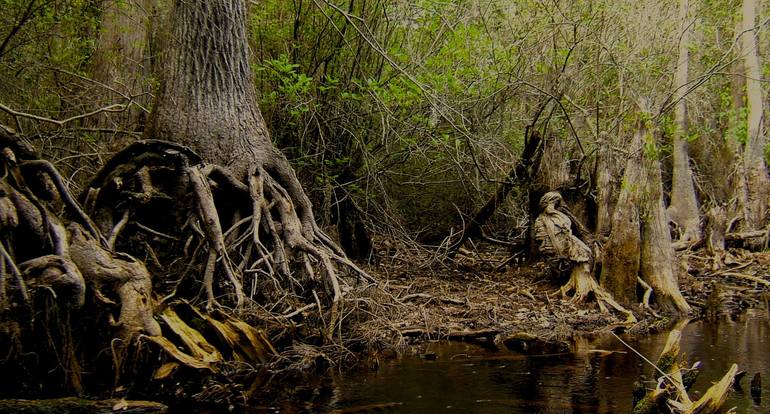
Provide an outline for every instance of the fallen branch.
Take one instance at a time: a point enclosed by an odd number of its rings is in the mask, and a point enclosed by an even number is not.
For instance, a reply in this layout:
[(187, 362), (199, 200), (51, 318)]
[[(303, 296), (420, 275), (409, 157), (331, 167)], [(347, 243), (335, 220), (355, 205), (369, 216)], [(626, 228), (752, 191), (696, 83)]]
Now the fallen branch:
[(759, 277), (742, 273), (734, 272), (730, 272), (728, 271), (720, 273), (723, 274), (721, 275), (737, 278), (751, 281), (757, 283), (761, 284), (767, 287), (770, 287), (770, 282)]
[(463, 330), (465, 331), (448, 331), (430, 330), (423, 328), (406, 328), (399, 331), (400, 334), (407, 337), (437, 337), (452, 340), (464, 340), (484, 338), (490, 339), (501, 333), (498, 329)]

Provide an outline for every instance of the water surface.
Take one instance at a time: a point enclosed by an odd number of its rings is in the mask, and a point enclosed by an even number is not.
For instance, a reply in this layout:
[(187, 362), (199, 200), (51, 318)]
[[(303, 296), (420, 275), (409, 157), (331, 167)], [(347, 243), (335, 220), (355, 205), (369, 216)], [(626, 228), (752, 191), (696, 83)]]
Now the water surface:
[[(633, 384), (642, 373), (651, 376), (651, 367), (611, 335), (588, 342), (580, 342), (573, 353), (533, 356), (488, 351), (471, 344), (444, 342), (427, 344), (427, 351), (435, 354), (436, 360), (426, 360), (417, 356), (382, 362), (379, 369), (335, 376), (330, 401), (311, 411), (421, 413), (450, 412), (471, 413), (630, 413)], [(684, 329), (681, 345), (690, 362), (703, 361), (703, 370), (690, 395), (695, 398), (723, 375), (733, 362), (748, 373), (741, 383), (744, 391), (733, 392), (725, 407), (737, 407), (737, 413), (770, 413), (770, 396), (766, 386), (760, 399), (751, 398), (748, 382), (757, 371), (768, 381), (770, 377), (769, 326), (767, 310), (752, 310), (734, 320), (725, 320), (718, 323), (701, 321), (692, 322)], [(656, 359), (667, 337), (666, 333), (626, 341), (650, 360)], [(609, 353), (595, 350), (616, 351)]]

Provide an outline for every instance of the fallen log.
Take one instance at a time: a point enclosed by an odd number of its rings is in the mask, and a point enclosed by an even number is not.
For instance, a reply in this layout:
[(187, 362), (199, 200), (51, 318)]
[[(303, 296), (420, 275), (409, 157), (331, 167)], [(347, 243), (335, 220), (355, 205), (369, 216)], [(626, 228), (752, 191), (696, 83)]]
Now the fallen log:
[(422, 328), (407, 328), (400, 330), (401, 335), (409, 337), (419, 337), (423, 336), (438, 337), (451, 340), (467, 340), (483, 338), (492, 338), (498, 335), (501, 331), (494, 329), (466, 330), (462, 331), (451, 331), (445, 332), (429, 330)]

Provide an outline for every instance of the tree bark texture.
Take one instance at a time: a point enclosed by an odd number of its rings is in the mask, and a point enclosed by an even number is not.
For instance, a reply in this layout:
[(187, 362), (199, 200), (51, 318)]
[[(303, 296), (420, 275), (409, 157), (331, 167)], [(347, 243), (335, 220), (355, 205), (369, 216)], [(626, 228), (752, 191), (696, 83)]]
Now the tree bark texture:
[(273, 146), (257, 102), (250, 66), (250, 55), (246, 30), (246, 9), (243, 1), (176, 0), (171, 16), (172, 32), (166, 57), (167, 69), (161, 76), (161, 89), (145, 134), (146, 138), (173, 141), (189, 147), (206, 162), (224, 165), (237, 179), (245, 179), (250, 166), (260, 166), (281, 184), (292, 198), (305, 233), (314, 227), (310, 202), (284, 155)]
[(144, 113), (143, 108), (147, 108), (150, 102), (148, 96), (145, 92), (149, 92), (151, 71), (149, 55), (151, 14), (153, 10), (153, 2), (149, 0), (132, 0), (128, 1), (108, 0), (102, 3), (102, 18), (95, 51), (93, 58), (92, 73), (93, 78), (110, 89), (100, 90), (99, 99), (103, 106), (122, 102), (127, 104), (126, 96), (142, 107), (133, 106), (118, 114), (103, 114), (90, 121), (101, 127), (121, 129), (140, 130)]
[(611, 232), (605, 245), (600, 280), (601, 286), (606, 290), (620, 303), (627, 306), (636, 302), (636, 283), (640, 267), (641, 236), (640, 231), (640, 213), (639, 209), (640, 189), (638, 185), (641, 181), (639, 165), (643, 162), (640, 150), (642, 146), (642, 133), (639, 129), (634, 135), (629, 147), (638, 151), (627, 160), (620, 189), (611, 222)]
[(764, 114), (760, 67), (757, 44), (758, 33), (756, 25), (758, 0), (744, 0), (742, 7), (741, 53), (744, 59), (747, 105), (747, 133), (746, 142), (743, 149), (740, 173), (745, 181), (737, 186), (739, 205), (743, 211), (744, 226), (748, 230), (754, 230), (762, 228), (766, 225), (766, 221), (770, 184), (764, 158), (764, 149), (766, 141), (762, 123)]
[(607, 134), (603, 133), (599, 139), (597, 151), (597, 155), (594, 172), (595, 190), (595, 196), (597, 208), (596, 229), (595, 233), (599, 237), (605, 236), (609, 234), (611, 227), (613, 212), (612, 198), (613, 192), (613, 175), (611, 170), (612, 144)]
[[(663, 193), (660, 161), (653, 155), (645, 152), (643, 163), (643, 194), (640, 207), (642, 211), (640, 277), (650, 285), (655, 293), (656, 302), (663, 310), (687, 313), (691, 308), (682, 295), (679, 289), (675, 265), (675, 254), (672, 243), (668, 218), (663, 198)], [(645, 133), (645, 148), (651, 148), (655, 146), (654, 137), (648, 129)]]
[(689, 0), (680, 0), (680, 10), (681, 32), (679, 47), (679, 56), (675, 76), (674, 86), (676, 91), (674, 97), (676, 101), (675, 112), (675, 122), (676, 126), (673, 141), (673, 165), (671, 203), (668, 210), (669, 218), (679, 227), (679, 239), (685, 241), (699, 240), (701, 234), (698, 210), (698, 203), (693, 182), (693, 175), (689, 163), (689, 156), (687, 146), (687, 135), (688, 131), (687, 118), (687, 107), (684, 94), (687, 88), (689, 55), (688, 51), (690, 34)]
[(565, 147), (566, 143), (553, 135), (547, 135), (543, 141), (543, 152), (541, 160), (534, 175), (534, 186), (544, 193), (550, 191), (559, 190), (570, 181), (569, 163), (565, 162), (567, 152)]
[(244, 160), (251, 160), (267, 164), (275, 155), (264, 121), (258, 108), (249, 63), (245, 21), (246, 13), (243, 2), (189, 0), (177, 0), (171, 16), (171, 33), (166, 57), (167, 67), (161, 75), (161, 88), (145, 137), (177, 142), (190, 147), (206, 161), (229, 164)]
[[(663, 197), (660, 163), (657, 158), (655, 141), (642, 113), (638, 122), (637, 130), (631, 143), (631, 148), (639, 153), (628, 160), (618, 201), (613, 217), (612, 230), (606, 247), (601, 280), (602, 285), (622, 303), (635, 299), (637, 275), (654, 290), (656, 303), (665, 311), (690, 312), (690, 307), (681, 295), (674, 269), (674, 254)], [(642, 103), (641, 108), (647, 107)]]

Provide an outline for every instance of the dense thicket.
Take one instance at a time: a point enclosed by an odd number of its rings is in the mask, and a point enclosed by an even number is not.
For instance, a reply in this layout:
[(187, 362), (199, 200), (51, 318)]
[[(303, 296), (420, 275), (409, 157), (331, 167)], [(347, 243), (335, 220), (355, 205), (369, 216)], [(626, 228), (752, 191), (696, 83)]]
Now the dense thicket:
[[(614, 160), (608, 167), (617, 181), (624, 159), (623, 142), (633, 134), (632, 109), (639, 96), (651, 99), (660, 159), (668, 166), (675, 132), (674, 109), (682, 96), (689, 104), (687, 134), (699, 196), (706, 205), (730, 202), (732, 192), (711, 159), (729, 157), (729, 143), (746, 141), (744, 83), (736, 73), (743, 63), (738, 35), (742, 34), (739, 1), (704, 1), (691, 4), (683, 23), (678, 2), (485, 2), (379, 2), (267, 1), (250, 8), (250, 40), (260, 104), (274, 138), (300, 172), (324, 226), (339, 222), (337, 217), (363, 215), (368, 226), (439, 242), (452, 224), (460, 224), (460, 213), (470, 214), (512, 166), (523, 145), (524, 130), (543, 102), (550, 101), (536, 127), (565, 145), (565, 161), (570, 162), (572, 178), (592, 179), (592, 166), (602, 138)], [(169, 7), (163, 2), (73, 2), (8, 0), (3, 5), (4, 32), (0, 59), (2, 103), (11, 109), (60, 120), (114, 104), (135, 105), (161, 74), (147, 71), (157, 59), (163, 24), (146, 20)], [(86, 177), (87, 169), (74, 165), (72, 155), (104, 159), (100, 142), (141, 129), (142, 125), (96, 124), (81, 119), (62, 126), (4, 114), (3, 124), (32, 135), (39, 130), (60, 135), (56, 143), (41, 139), (40, 149), (61, 151), (67, 141), (84, 141), (78, 154), (60, 153), (61, 165), (71, 165), (75, 180)], [(119, 67), (136, 66), (137, 52), (104, 35), (99, 26), (121, 20), (135, 21), (134, 28), (146, 36), (133, 36), (130, 45), (144, 51), (146, 81), (118, 81), (119, 86), (92, 82), (103, 70), (93, 69), (100, 61)], [(674, 78), (683, 26), (689, 31), (689, 82), (677, 89)], [(515, 203), (508, 207), (506, 225), (521, 225), (523, 206)], [(757, 19), (760, 54), (767, 37), (761, 7)], [(94, 97), (112, 96), (111, 103)], [(119, 89), (121, 97), (105, 87)], [(122, 114), (110, 114), (119, 121)]]

